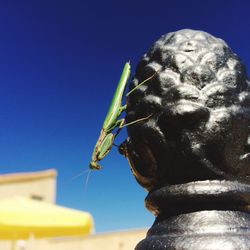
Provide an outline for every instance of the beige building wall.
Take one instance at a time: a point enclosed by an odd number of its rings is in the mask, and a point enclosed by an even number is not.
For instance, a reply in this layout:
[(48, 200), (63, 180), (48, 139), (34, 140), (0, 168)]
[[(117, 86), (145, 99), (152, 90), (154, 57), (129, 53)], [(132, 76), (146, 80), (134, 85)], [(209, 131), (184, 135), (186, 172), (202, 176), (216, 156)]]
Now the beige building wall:
[[(99, 234), (95, 234), (87, 237), (69, 237), (49, 239), (33, 239), (26, 241), (17, 241), (15, 245), (15, 250), (133, 250), (139, 241), (145, 238), (146, 234), (146, 229), (140, 230), (133, 230)], [(0, 199), (9, 198), (13, 196), (21, 196), (53, 203), (55, 202), (56, 194), (56, 180), (57, 172), (53, 169), (49, 170), (29, 173), (20, 173), (0, 175)], [(12, 242), (10, 241), (0, 241), (0, 250), (9, 250), (13, 249)]]
[(0, 199), (9, 198), (15, 196), (21, 196), (53, 203), (55, 202), (56, 194), (56, 180), (57, 172), (53, 169), (44, 171), (27, 173), (22, 173), (8, 174), (0, 175)]

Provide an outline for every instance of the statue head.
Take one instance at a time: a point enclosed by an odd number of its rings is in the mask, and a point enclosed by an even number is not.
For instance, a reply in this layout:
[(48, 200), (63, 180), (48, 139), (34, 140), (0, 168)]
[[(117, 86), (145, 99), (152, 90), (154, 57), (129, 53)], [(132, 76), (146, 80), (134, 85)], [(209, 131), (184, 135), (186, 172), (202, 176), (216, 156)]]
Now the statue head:
[(239, 59), (231, 50), (224, 41), (204, 32), (191, 30), (181, 30), (163, 35), (142, 58), (137, 66), (135, 75), (130, 85), (130, 90), (147, 78), (153, 76), (128, 96), (126, 120), (127, 123), (145, 117), (150, 117), (128, 127), (128, 138), (119, 148), (128, 159), (136, 179), (141, 185), (149, 190), (166, 185), (182, 183), (199, 180), (232, 179), (248, 181), (248, 175), (250, 171), (250, 141), (248, 141), (250, 121), (250, 101), (249, 84), (244, 66)]

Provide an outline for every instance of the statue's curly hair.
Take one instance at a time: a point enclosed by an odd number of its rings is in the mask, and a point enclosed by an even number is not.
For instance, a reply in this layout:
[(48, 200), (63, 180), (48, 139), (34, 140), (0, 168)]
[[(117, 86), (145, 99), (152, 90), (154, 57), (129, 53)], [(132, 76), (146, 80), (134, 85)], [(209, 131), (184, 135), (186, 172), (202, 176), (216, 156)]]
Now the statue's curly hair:
[(239, 59), (231, 50), (224, 41), (202, 31), (186, 30), (166, 34), (161, 37), (143, 57), (137, 66), (135, 75), (130, 85), (130, 91), (144, 80), (150, 78), (127, 97), (127, 109), (126, 122), (131, 122), (144, 117), (149, 118), (128, 127), (129, 137), (126, 141), (126, 153), (135, 176), (141, 185), (150, 190), (160, 185), (181, 183), (190, 181), (208, 179), (241, 178), (246, 179), (250, 162), (250, 149), (248, 142), (250, 114), (249, 109), (250, 103), (249, 84), (244, 66)]

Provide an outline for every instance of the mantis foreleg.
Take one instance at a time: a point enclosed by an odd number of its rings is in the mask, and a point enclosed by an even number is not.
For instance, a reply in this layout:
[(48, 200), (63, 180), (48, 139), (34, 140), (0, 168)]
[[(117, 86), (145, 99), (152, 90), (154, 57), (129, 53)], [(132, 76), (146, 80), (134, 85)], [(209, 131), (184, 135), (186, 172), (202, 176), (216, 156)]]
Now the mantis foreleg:
[(115, 137), (115, 135), (111, 133), (107, 134), (106, 136), (102, 142), (99, 147), (99, 151), (97, 156), (97, 160), (99, 161), (103, 159), (109, 152), (113, 144), (113, 141)]

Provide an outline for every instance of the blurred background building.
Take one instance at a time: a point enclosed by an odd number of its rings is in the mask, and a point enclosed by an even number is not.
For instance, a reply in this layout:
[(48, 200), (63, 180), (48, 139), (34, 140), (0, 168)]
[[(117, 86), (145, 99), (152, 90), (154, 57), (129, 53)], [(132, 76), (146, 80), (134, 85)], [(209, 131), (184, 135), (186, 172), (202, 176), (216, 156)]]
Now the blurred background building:
[(7, 198), (14, 196), (20, 196), (36, 200), (43, 201), (51, 203), (55, 203), (56, 195), (56, 183), (57, 171), (53, 169), (37, 172), (21, 173), (17, 173), (0, 175), (0, 199)]
[[(140, 230), (129, 230), (106, 233), (94, 234), (94, 233), (87, 236), (76, 236), (39, 239), (32, 237), (28, 240), (19, 239), (15, 242), (15, 246), (11, 240), (0, 240), (0, 250), (7, 250), (11, 249), (22, 250), (69, 250), (73, 249), (84, 250), (125, 250), (134, 249), (135, 245), (142, 239), (145, 238), (146, 232), (145, 228)], [(49, 169), (47, 170), (38, 172), (20, 173), (15, 173), (0, 175), (0, 202), (6, 198), (17, 197), (22, 197), (37, 201), (45, 202), (51, 204), (55, 204), (56, 198), (56, 187), (57, 171), (54, 169)]]

